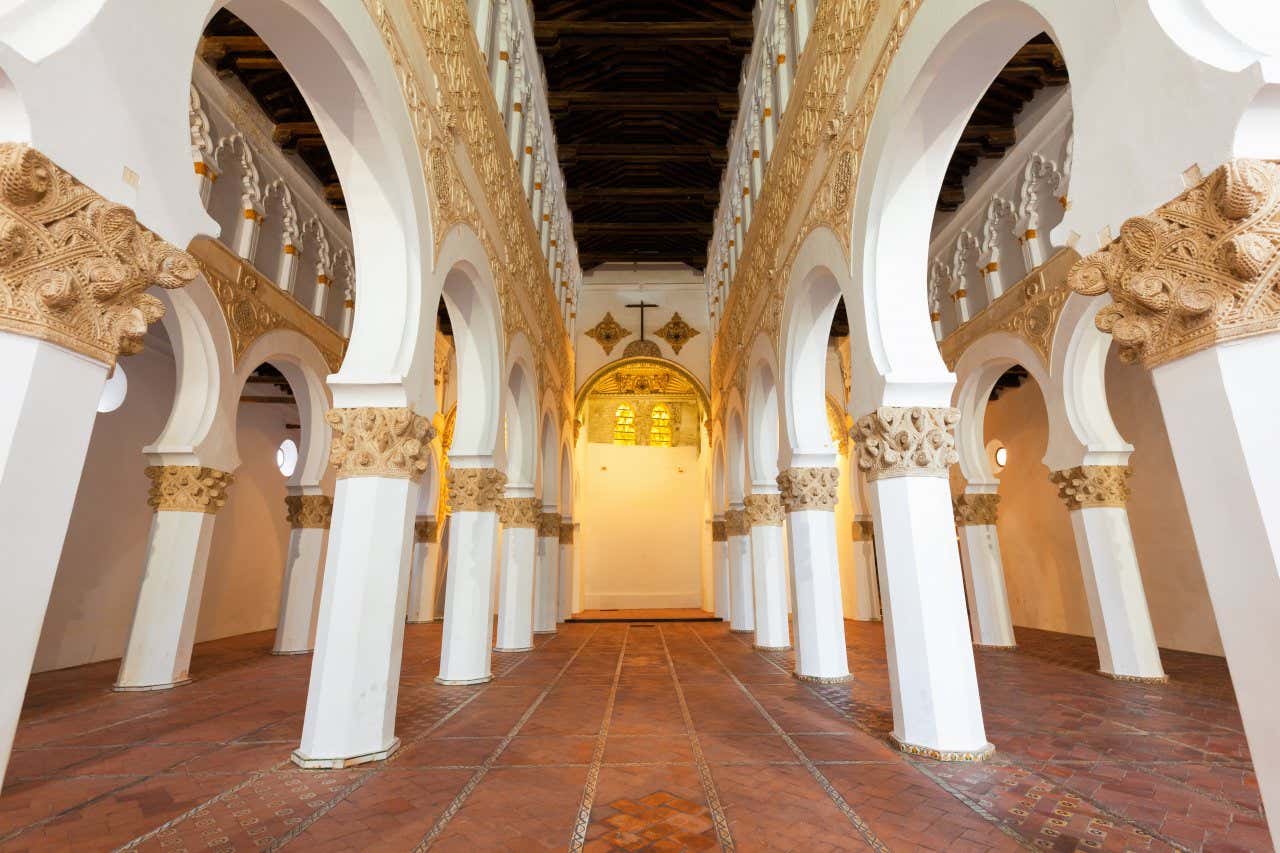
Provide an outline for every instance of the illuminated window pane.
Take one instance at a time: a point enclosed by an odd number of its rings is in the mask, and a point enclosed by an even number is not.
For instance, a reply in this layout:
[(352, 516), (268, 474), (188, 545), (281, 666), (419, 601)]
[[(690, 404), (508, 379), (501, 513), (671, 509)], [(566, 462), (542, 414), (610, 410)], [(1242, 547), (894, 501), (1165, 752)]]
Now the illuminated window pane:
[(635, 424), (635, 414), (631, 407), (625, 403), (618, 406), (615, 412), (614, 443), (620, 445), (636, 445)]
[(672, 443), (671, 416), (669, 411), (664, 404), (658, 403), (653, 408), (651, 414), (651, 425), (649, 441), (650, 446), (661, 446), (670, 447)]

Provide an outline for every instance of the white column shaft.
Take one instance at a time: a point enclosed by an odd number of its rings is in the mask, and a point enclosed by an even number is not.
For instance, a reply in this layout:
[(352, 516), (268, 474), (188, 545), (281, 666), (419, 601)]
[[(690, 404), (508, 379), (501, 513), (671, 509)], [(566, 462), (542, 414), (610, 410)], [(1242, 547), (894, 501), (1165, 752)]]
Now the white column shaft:
[(786, 579), (786, 558), (782, 527), (778, 525), (752, 525), (750, 534), (755, 613), (755, 645), (762, 648), (774, 649), (789, 648), (791, 644), (788, 617), (788, 599)]
[(434, 621), (440, 549), (438, 542), (415, 542), (412, 561), (408, 610), (408, 623), (422, 623)]
[(727, 545), (730, 580), (730, 594), (731, 630), (738, 632), (749, 632), (755, 630), (754, 611), (754, 595), (750, 538), (744, 535), (729, 535)]
[(557, 622), (563, 622), (572, 616), (573, 609), (572, 604), (573, 581), (572, 544), (559, 544), (558, 575), (558, 607)]
[(860, 540), (853, 543), (854, 603), (854, 611), (851, 617), (858, 621), (872, 621), (879, 620), (881, 616), (881, 605), (876, 574), (875, 549), (874, 542), (870, 540)]
[(493, 586), (499, 531), (496, 511), (454, 511), (450, 517), (445, 604), (439, 680), (454, 683), (478, 683), (490, 680), (491, 640), (493, 625)]
[(521, 651), (531, 649), (533, 644), (535, 564), (537, 546), (535, 529), (527, 527), (504, 527), (502, 531), (501, 568), (498, 579), (497, 628), (496, 649), (502, 651)]
[(535, 633), (554, 633), (556, 629), (559, 595), (559, 541), (557, 537), (537, 537), (536, 574), (534, 584), (534, 623), (533, 628)]
[(312, 313), (323, 320), (325, 316), (330, 289), (328, 282), (317, 279), (313, 294), (312, 307)]
[(729, 566), (728, 545), (727, 541), (712, 541), (712, 552), (714, 592), (714, 611), (716, 616), (723, 620), (730, 620), (730, 591), (731, 587)]
[(986, 646), (1012, 647), (1016, 645), (1008, 600), (996, 526), (992, 525), (960, 525), (958, 529), (960, 540), (960, 556), (964, 577), (973, 639), (975, 643)]
[(273, 649), (274, 653), (285, 654), (309, 651), (314, 648), (315, 628), (318, 616), (318, 602), (321, 572), (328, 530), (320, 528), (294, 528), (291, 532), (285, 570), (282, 582), (280, 613)]
[(410, 480), (397, 478), (361, 477), (337, 479), (317, 630), (301, 745), (293, 758), (306, 766), (345, 766), (386, 757), (399, 745), (394, 730), (404, 632), (413, 524), (419, 486)]
[(296, 270), (299, 256), (296, 251), (282, 251), (279, 263), (276, 282), (279, 288), (288, 293), (293, 293)]
[(805, 510), (787, 513), (787, 540), (790, 551), (796, 630), (796, 675), (812, 679), (842, 679), (849, 675), (843, 620), (838, 549), (833, 511)]

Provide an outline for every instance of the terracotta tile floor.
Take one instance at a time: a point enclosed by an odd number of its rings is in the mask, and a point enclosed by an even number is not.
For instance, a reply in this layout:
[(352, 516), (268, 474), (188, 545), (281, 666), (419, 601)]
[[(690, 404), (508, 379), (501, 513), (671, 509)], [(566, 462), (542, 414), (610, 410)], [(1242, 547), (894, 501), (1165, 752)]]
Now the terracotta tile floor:
[(649, 609), (621, 609), (587, 610), (574, 613), (570, 621), (577, 622), (626, 621), (718, 621), (714, 613), (695, 608), (653, 608)]
[(440, 637), (438, 624), (408, 627), (397, 731), (404, 745), (388, 762), (341, 771), (302, 771), (287, 762), (299, 737), (310, 658), (270, 656), (271, 634), (248, 635), (199, 646), (189, 686), (163, 693), (113, 694), (114, 662), (33, 677), (0, 807), (0, 850), (257, 850), (293, 845), (296, 850), (665, 850), (1024, 849), (1076, 850), (1271, 849), (1256, 784), (1222, 660), (1167, 652), (1168, 686), (1120, 683), (1099, 676), (1091, 640), (1019, 629), (1020, 650), (976, 652), (987, 726), (998, 753), (985, 764), (946, 764), (904, 756), (887, 745), (891, 714), (880, 624), (848, 622), (852, 685), (813, 687), (789, 678), (790, 652), (762, 654), (718, 623), (570, 624), (526, 654), (495, 655), (496, 680), (482, 687), (434, 685)]

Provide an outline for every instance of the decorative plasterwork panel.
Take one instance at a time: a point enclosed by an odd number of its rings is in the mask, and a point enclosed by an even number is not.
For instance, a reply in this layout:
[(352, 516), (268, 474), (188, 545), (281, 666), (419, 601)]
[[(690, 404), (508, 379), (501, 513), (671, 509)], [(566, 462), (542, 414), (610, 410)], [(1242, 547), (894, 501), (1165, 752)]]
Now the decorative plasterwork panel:
[(1073, 250), (1064, 249), (1008, 290), (973, 318), (946, 337), (939, 346), (949, 369), (954, 370), (959, 359), (971, 345), (985, 335), (1000, 331), (1009, 332), (1022, 338), (1039, 354), (1046, 365), (1050, 364), (1054, 330), (1070, 292), (1067, 281), (1067, 273), (1079, 256)]
[(631, 330), (625, 328), (618, 323), (610, 312), (606, 312), (605, 316), (593, 327), (584, 333), (595, 340), (601, 347), (606, 355), (610, 355), (621, 339), (631, 334)]
[(236, 363), (256, 340), (268, 332), (278, 329), (288, 329), (302, 334), (313, 342), (332, 371), (339, 371), (347, 342), (336, 332), (249, 264), (217, 241), (201, 237), (191, 243), (190, 252), (209, 283), (225, 318), (231, 339), (233, 355)]
[(675, 354), (679, 354), (684, 345), (701, 332), (688, 325), (677, 311), (670, 320), (654, 332), (656, 336), (668, 342)]

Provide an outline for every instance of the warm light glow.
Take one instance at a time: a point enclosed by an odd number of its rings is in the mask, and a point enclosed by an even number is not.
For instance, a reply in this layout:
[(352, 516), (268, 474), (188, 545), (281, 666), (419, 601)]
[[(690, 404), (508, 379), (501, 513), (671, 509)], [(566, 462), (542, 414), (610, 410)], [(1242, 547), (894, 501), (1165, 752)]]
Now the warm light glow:
[(653, 406), (651, 413), (651, 424), (649, 442), (650, 446), (661, 446), (668, 447), (672, 446), (671, 413), (663, 403), (658, 403)]
[(283, 476), (288, 477), (292, 476), (296, 468), (299, 455), (297, 444), (291, 439), (285, 439), (278, 448), (276, 454), (276, 464)]
[(624, 403), (619, 405), (615, 411), (615, 423), (613, 437), (614, 444), (621, 445), (636, 445), (635, 422), (635, 415), (633, 409), (628, 405)]
[(994, 459), (997, 465), (1002, 468), (1006, 466), (1008, 454), (1007, 447), (1001, 446), (995, 450)]

